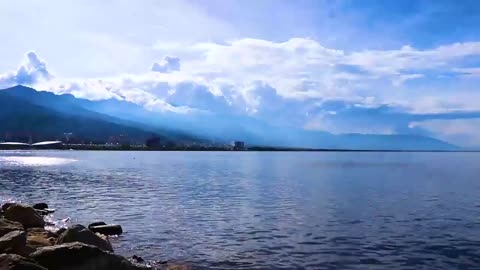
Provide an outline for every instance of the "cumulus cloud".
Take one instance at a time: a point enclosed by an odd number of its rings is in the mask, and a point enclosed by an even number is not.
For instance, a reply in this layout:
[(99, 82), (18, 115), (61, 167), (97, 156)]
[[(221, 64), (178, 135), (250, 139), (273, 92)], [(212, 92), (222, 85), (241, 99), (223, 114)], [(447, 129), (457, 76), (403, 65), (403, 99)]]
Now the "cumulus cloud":
[(41, 81), (51, 79), (53, 76), (48, 70), (44, 61), (39, 58), (35, 52), (31, 51), (25, 55), (24, 62), (20, 65), (16, 72), (12, 72), (4, 74), (0, 74), (0, 86), (5, 87), (21, 84), (24, 85), (32, 85)]
[[(92, 99), (114, 98), (134, 102), (152, 111), (186, 113), (205, 112), (222, 115), (241, 115), (267, 121), (271, 123), (339, 133), (347, 132), (376, 133), (390, 134), (406, 130), (427, 130), (426, 126), (417, 125), (415, 129), (408, 129), (410, 118), (406, 117), (392, 124), (392, 111), (406, 114), (434, 114), (464, 111), (480, 111), (477, 96), (468, 81), (464, 90), (460, 80), (473, 80), (479, 70), (470, 62), (468, 66), (463, 66), (463, 58), (480, 55), (480, 42), (450, 44), (430, 49), (420, 50), (407, 45), (393, 50), (346, 51), (325, 47), (313, 39), (293, 38), (284, 42), (277, 42), (255, 39), (243, 39), (222, 43), (178, 44), (174, 46), (164, 46), (155, 50), (158, 55), (168, 55), (160, 62), (154, 63), (149, 72), (94, 78), (54, 78), (47, 69), (45, 62), (32, 52), (27, 55), (25, 61), (16, 72), (1, 75), (0, 82), (4, 85), (23, 83), (33, 85), (40, 89)], [(342, 106), (332, 106), (336, 101), (341, 102)], [(382, 111), (385, 107), (390, 108), (388, 112)], [(405, 83), (414, 80), (415, 84)], [(443, 78), (447, 71), (449, 76)]]
[(155, 62), (152, 66), (150, 70), (154, 72), (165, 73), (169, 73), (175, 71), (179, 71), (180, 69), (180, 59), (177, 57), (165, 56), (167, 57), (164, 57), (163, 61), (159, 63)]
[(165, 101), (175, 106), (185, 106), (206, 111), (212, 111), (219, 113), (224, 113), (229, 111), (229, 106), (227, 102), (223, 96), (216, 96), (209, 90), (207, 86), (187, 81), (175, 85), (173, 91), (166, 97)]

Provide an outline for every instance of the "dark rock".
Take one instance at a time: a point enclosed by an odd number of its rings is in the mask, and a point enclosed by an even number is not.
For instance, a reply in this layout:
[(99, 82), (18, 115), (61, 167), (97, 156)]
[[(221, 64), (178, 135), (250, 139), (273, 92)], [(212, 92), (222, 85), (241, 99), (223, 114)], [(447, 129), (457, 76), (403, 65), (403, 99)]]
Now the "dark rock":
[(31, 207), (35, 208), (33, 209), (44, 210), (49, 208), (47, 204), (45, 203), (38, 203), (36, 204), (35, 204)]
[(6, 210), (4, 215), (7, 220), (16, 221), (22, 224), (25, 228), (38, 227), (45, 227), (45, 222), (41, 216), (31, 207), (18, 204), (13, 204)]
[(12, 231), (6, 234), (0, 238), (0, 253), (10, 253), (23, 254), (24, 249), (26, 245), (26, 234), (23, 230), (21, 231)]
[(88, 225), (88, 229), (92, 230), (91, 229), (91, 227), (97, 226), (108, 225), (104, 222), (100, 222), (102, 221), (98, 222), (95, 222)]
[(70, 243), (41, 248), (32, 254), (31, 257), (41, 265), (51, 270), (69, 270), (73, 269), (84, 270), (134, 270), (145, 270), (150, 268), (133, 264), (126, 259), (120, 256), (100, 249), (94, 246), (84, 244), (77, 242)]
[(139, 263), (142, 263), (146, 261), (141, 257), (136, 255), (135, 255), (133, 255), (132, 258), (133, 260)]
[(4, 203), (2, 206), (2, 211), (5, 212), (10, 206), (14, 204), (15, 203), (11, 203), (7, 202), (8, 203)]
[(80, 242), (85, 244), (92, 245), (104, 250), (113, 252), (113, 249), (108, 239), (104, 239), (98, 235), (88, 229), (82, 225), (74, 225), (62, 233), (58, 238), (56, 245), (60, 244), (76, 242)]
[(0, 269), (3, 270), (49, 270), (39, 265), (34, 261), (18, 255), (14, 254), (0, 254)]
[(119, 225), (100, 225), (96, 226), (89, 226), (89, 228), (92, 232), (99, 233), (105, 235), (121, 235), (123, 232), (122, 227)]
[(0, 218), (0, 237), (12, 231), (24, 230), (23, 226), (19, 223), (14, 221), (12, 221), (2, 218)]
[(57, 235), (61, 235), (65, 230), (66, 232), (66, 228), (62, 228), (64, 227), (60, 228), (55, 232)]
[(51, 214), (55, 212), (55, 209), (45, 209), (43, 210), (35, 209), (36, 212), (41, 215), (44, 216)]

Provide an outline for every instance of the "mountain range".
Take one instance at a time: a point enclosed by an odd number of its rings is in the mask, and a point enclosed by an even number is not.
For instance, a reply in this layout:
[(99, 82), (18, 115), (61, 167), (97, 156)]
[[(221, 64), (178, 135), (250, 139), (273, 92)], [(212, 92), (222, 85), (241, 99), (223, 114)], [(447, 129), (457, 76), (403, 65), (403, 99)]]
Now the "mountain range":
[(32, 88), (19, 85), (0, 91), (0, 140), (10, 140), (14, 138), (24, 138), (29, 136), (36, 140), (63, 139), (64, 134), (70, 134), (83, 142), (106, 142), (113, 137), (124, 136), (132, 143), (141, 144), (153, 136), (158, 136), (164, 141), (179, 143), (228, 143), (234, 140), (244, 140), (248, 145), (313, 148), (383, 150), (456, 150), (457, 146), (429, 137), (410, 135), (384, 135), (350, 134), (336, 135), (326, 132), (280, 127), (274, 126), (249, 116), (227, 114), (223, 115), (205, 114), (184, 114), (169, 112), (152, 112), (139, 105), (124, 100), (110, 99), (96, 101), (79, 98), (69, 94), (58, 95), (47, 91), (38, 91)]

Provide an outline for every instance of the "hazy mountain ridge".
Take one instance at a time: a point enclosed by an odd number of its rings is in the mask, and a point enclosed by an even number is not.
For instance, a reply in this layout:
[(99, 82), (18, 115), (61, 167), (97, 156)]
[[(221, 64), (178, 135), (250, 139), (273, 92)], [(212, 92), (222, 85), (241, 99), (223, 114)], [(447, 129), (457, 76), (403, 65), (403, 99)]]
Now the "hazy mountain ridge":
[[(53, 123), (59, 122), (55, 126), (64, 126), (76, 130), (68, 121), (72, 121), (79, 125), (83, 125), (78, 119), (85, 121), (97, 121), (98, 125), (112, 128), (111, 133), (116, 133), (122, 130), (132, 132), (135, 136), (142, 139), (154, 132), (170, 140), (185, 141), (194, 141), (200, 138), (221, 143), (227, 143), (233, 140), (242, 140), (252, 145), (341, 149), (360, 149), (373, 150), (377, 149), (412, 150), (453, 150), (458, 148), (439, 140), (427, 137), (408, 135), (376, 135), (352, 134), (336, 135), (326, 132), (277, 127), (272, 126), (267, 123), (251, 117), (229, 114), (220, 115), (210, 114), (178, 114), (171, 112), (151, 112), (136, 104), (126, 101), (111, 99), (96, 101), (78, 98), (68, 94), (57, 95), (51, 92), (41, 91), (22, 86), (17, 86), (0, 91), (0, 100), (10, 97), (30, 105), (22, 111), (37, 115), (41, 109), (51, 118), (46, 124), (51, 127)], [(16, 116), (14, 121), (24, 121)], [(25, 125), (34, 123), (27, 121)]]

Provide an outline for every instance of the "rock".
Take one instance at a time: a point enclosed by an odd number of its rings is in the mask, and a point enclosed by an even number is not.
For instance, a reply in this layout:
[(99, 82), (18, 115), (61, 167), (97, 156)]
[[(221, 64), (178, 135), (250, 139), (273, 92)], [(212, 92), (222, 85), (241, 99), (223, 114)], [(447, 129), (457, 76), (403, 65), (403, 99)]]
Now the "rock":
[(145, 270), (150, 268), (133, 264), (126, 259), (118, 255), (105, 251), (93, 246), (77, 242), (70, 243), (41, 248), (31, 254), (31, 257), (41, 265), (51, 270), (109, 270), (113, 269), (118, 270)]
[(82, 225), (75, 225), (70, 227), (59, 236), (56, 243), (57, 245), (66, 243), (79, 242), (90, 245), (92, 245), (104, 250), (113, 252), (113, 249), (108, 239), (103, 239), (98, 235), (89, 230)]
[(95, 222), (88, 225), (88, 229), (92, 230), (91, 229), (92, 227), (97, 226), (108, 225), (104, 222), (100, 222), (102, 221), (98, 222)]
[(119, 235), (123, 233), (122, 227), (119, 225), (103, 225), (93, 226), (89, 225), (89, 229), (93, 232), (98, 233), (105, 235)]
[(44, 210), (49, 208), (47, 204), (45, 203), (36, 203), (38, 204), (34, 204), (32, 207), (32, 208), (40, 210)]
[(0, 218), (0, 237), (1, 237), (6, 234), (13, 231), (17, 231), (20, 230), (20, 231), (24, 230), (23, 226), (19, 223), (14, 221), (12, 221), (2, 218)]
[(31, 228), (27, 230), (27, 245), (36, 248), (47, 246), (51, 246), (55, 244), (57, 240), (58, 236), (57, 234), (42, 228)]
[(66, 228), (62, 227), (63, 228), (60, 228), (55, 232), (57, 235), (61, 235), (65, 230), (66, 232)]
[(0, 238), (0, 253), (10, 253), (23, 254), (26, 244), (26, 234), (23, 230), (21, 231), (12, 231), (6, 234)]
[(133, 260), (139, 263), (142, 263), (146, 261), (141, 257), (136, 255), (135, 255), (133, 255), (132, 258)]
[(49, 270), (39, 265), (34, 261), (15, 254), (1, 254), (0, 257), (0, 269), (3, 270)]
[(43, 210), (35, 209), (36, 212), (41, 215), (44, 216), (51, 214), (55, 212), (55, 209), (47, 209)]
[(58, 238), (59, 235), (57, 233), (47, 230), (43, 228), (31, 228), (27, 229), (27, 236), (40, 236), (46, 238)]
[(2, 206), (2, 211), (5, 212), (10, 206), (14, 204), (14, 203), (6, 202), (8, 203), (4, 203)]
[(56, 242), (57, 241), (53, 238), (47, 239), (49, 238), (45, 238), (38, 236), (29, 236), (27, 239), (27, 243), (30, 247), (35, 248), (43, 247), (47, 246), (51, 246), (55, 244)]
[(45, 227), (45, 222), (41, 216), (31, 207), (18, 204), (13, 204), (6, 210), (4, 214), (5, 218), (12, 221), (16, 221), (22, 224), (25, 228), (38, 227)]

